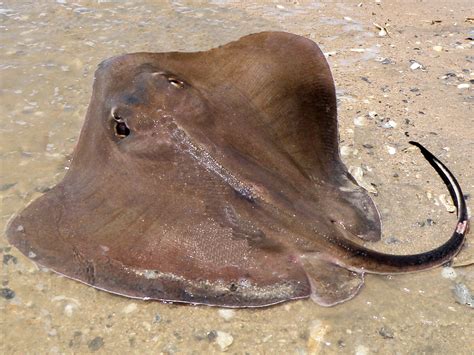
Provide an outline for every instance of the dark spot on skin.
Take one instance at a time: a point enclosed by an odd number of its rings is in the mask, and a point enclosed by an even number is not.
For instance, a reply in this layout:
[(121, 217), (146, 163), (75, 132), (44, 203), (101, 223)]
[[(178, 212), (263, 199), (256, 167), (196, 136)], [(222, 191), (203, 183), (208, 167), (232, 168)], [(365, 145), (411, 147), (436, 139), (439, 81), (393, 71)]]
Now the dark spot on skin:
[(140, 103), (140, 99), (137, 96), (133, 95), (126, 95), (124, 98), (124, 100), (125, 104), (130, 105), (136, 105)]
[(15, 296), (15, 292), (12, 290), (8, 288), (4, 288), (0, 289), (0, 296), (8, 300), (11, 299), (13, 299)]

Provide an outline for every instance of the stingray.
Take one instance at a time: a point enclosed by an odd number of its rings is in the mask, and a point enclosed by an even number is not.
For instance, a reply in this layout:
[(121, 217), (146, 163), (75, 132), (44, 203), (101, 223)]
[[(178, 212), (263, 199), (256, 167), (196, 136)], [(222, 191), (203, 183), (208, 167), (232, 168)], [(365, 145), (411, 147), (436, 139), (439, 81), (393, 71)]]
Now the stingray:
[(9, 242), (34, 261), (58, 273), (105, 291), (133, 298), (228, 307), (259, 307), (309, 297), (320, 305), (331, 306), (348, 300), (357, 294), (364, 282), (364, 273), (399, 273), (429, 269), (450, 261), (462, 247), (468, 224), (465, 201), (459, 185), (447, 168), (420, 144), (414, 142), (447, 184), (458, 213), (458, 222), (451, 238), (444, 244), (430, 251), (412, 255), (394, 255), (377, 252), (363, 246), (364, 242), (375, 242), (381, 239), (380, 215), (368, 193), (356, 183), (341, 160), (338, 147), (338, 131), (335, 87), (328, 63), (318, 46), (309, 39), (284, 32), (265, 32), (247, 36), (223, 46), (202, 52), (134, 53), (114, 57), (101, 62), (95, 74), (92, 97), (69, 171), (61, 182), (29, 205), (10, 222), (7, 231)]

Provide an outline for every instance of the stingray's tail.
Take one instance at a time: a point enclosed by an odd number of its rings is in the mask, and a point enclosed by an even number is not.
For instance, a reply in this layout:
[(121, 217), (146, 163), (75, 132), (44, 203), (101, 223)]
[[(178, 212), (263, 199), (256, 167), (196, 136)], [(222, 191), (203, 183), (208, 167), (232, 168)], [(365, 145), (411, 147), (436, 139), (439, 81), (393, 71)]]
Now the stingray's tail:
[(350, 255), (344, 262), (345, 266), (353, 270), (362, 271), (373, 273), (399, 273), (423, 270), (432, 268), (443, 264), (451, 259), (459, 252), (463, 245), (468, 229), (468, 214), (465, 199), (460, 186), (456, 179), (449, 169), (430, 152), (420, 144), (416, 142), (410, 141), (409, 143), (418, 147), (424, 156), (441, 177), (448, 188), (452, 199), (457, 210), (458, 221), (454, 232), (450, 239), (442, 245), (430, 251), (411, 255), (394, 255), (376, 252), (361, 246), (349, 240), (344, 241), (342, 247), (351, 251)]

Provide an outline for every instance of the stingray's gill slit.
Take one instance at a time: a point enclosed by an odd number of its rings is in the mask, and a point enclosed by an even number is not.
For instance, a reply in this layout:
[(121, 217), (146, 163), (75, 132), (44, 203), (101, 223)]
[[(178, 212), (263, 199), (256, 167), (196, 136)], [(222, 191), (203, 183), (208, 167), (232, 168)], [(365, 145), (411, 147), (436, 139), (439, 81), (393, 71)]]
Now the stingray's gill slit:
[(115, 109), (112, 109), (111, 114), (113, 119), (114, 131), (116, 136), (120, 138), (124, 138), (128, 136), (131, 132), (129, 128), (123, 118), (117, 113)]
[(350, 254), (342, 263), (347, 268), (354, 271), (384, 274), (391, 273), (400, 273), (425, 270), (441, 265), (452, 259), (462, 249), (469, 226), (468, 215), (465, 199), (460, 186), (456, 179), (449, 169), (430, 152), (419, 143), (411, 141), (409, 143), (419, 148), (424, 156), (437, 172), (447, 186), (454, 204), (456, 206), (458, 221), (454, 231), (450, 239), (440, 246), (429, 251), (417, 254), (405, 255), (394, 255), (377, 252), (361, 246), (354, 242), (350, 232), (334, 223), (346, 238), (338, 239), (338, 246)]

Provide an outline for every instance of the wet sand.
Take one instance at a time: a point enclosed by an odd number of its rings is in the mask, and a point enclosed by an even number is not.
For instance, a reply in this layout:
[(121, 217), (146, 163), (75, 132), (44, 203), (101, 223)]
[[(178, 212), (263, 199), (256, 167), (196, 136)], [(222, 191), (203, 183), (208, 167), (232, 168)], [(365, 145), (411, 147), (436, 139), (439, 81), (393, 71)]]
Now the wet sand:
[[(363, 178), (378, 194), (373, 196), (380, 210), (384, 225), (382, 241), (369, 247), (396, 254), (416, 253), (438, 246), (452, 234), (456, 219), (441, 202), (440, 195), (450, 196), (441, 181), (417, 150), (408, 145), (408, 140), (416, 140), (427, 146), (456, 174), (470, 205), (474, 186), (473, 60), (473, 24), (466, 21), (471, 6), (470, 1), (394, 2), (396, 1), (313, 2), (282, 1), (269, 4), (248, 2), (244, 4), (215, 1), (210, 3), (172, 2), (32, 2), (5, 1), (0, 4), (2, 39), (0, 70), (1, 90), (0, 189), (2, 230), (11, 216), (60, 181), (66, 170), (83, 122), (91, 92), (94, 69), (104, 58), (128, 52), (192, 51), (208, 49), (248, 34), (265, 30), (282, 30), (306, 36), (318, 43), (326, 54), (332, 69), (338, 92), (341, 152), (347, 167), (363, 169)], [(236, 353), (359, 354), (470, 354), (474, 345), (473, 309), (457, 302), (453, 291), (456, 283), (474, 291), (474, 266), (439, 268), (421, 273), (393, 276), (367, 275), (365, 287), (355, 299), (337, 307), (323, 308), (306, 299), (264, 309), (224, 311), (218, 308), (186, 306), (132, 300), (102, 292), (41, 269), (9, 245), (2, 233), (0, 237), (0, 250), (3, 254), (0, 312), (0, 352), (4, 354), (46, 353), (161, 353), (165, 354)], [(474, 257), (472, 242), (468, 244), (459, 256), (456, 264), (469, 263)], [(380, 37), (374, 22), (387, 28), (388, 35)]]

